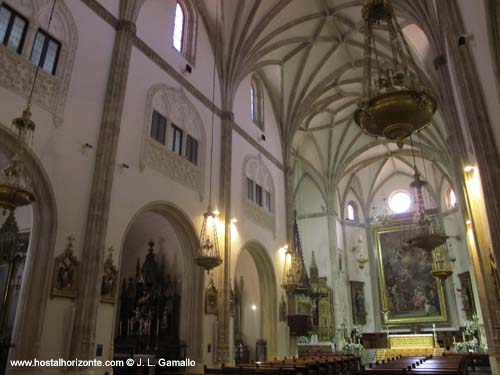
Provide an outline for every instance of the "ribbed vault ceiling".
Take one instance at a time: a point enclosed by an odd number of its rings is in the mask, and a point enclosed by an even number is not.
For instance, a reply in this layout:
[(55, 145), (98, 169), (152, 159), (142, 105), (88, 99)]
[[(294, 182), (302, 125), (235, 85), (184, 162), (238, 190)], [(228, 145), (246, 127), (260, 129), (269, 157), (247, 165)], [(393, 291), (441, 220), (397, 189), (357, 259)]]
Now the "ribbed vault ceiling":
[[(297, 189), (305, 174), (314, 181), (326, 201), (334, 197), (341, 198), (348, 187), (353, 175), (367, 168), (374, 173), (362, 184), (373, 188), (366, 190), (364, 199), (369, 200), (381, 179), (378, 173), (388, 175), (400, 173), (406, 175), (411, 174), (412, 158), (408, 142), (401, 151), (393, 144), (365, 136), (354, 122), (353, 116), (361, 91), (363, 44), (364, 39), (361, 12), (363, 1), (330, 0), (221, 0), (218, 37), (219, 71), (225, 85), (222, 89), (223, 97), (229, 103), (242, 79), (253, 73), (258, 74), (270, 96), (285, 148), (290, 148)], [(452, 165), (447, 146), (445, 130), (440, 116), (436, 115), (432, 125), (413, 140), (419, 154), (432, 161), (433, 170), (448, 178)], [(429, 43), (425, 35), (409, 18), (398, 17), (411, 46), (419, 69), (418, 73), (427, 84), (432, 87), (434, 78)], [(198, 0), (197, 4), (202, 18), (213, 38), (215, 34), (215, 16), (216, 2), (212, 0)], [(396, 11), (409, 17), (423, 10), (426, 1), (395, 1)], [(387, 43), (383, 31), (377, 30), (378, 40), (385, 46), (380, 53), (388, 55)]]

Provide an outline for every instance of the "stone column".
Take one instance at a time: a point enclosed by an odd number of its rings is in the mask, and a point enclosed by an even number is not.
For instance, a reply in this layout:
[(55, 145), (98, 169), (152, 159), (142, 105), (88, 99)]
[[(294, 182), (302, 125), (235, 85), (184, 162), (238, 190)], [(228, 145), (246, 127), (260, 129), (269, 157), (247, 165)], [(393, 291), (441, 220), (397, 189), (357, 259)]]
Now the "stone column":
[[(77, 358), (82, 360), (95, 358), (95, 340), (97, 316), (99, 306), (101, 277), (110, 205), (111, 194), (116, 162), (116, 155), (123, 107), (133, 40), (136, 31), (135, 22), (141, 6), (145, 0), (120, 0), (120, 18), (118, 22), (108, 80), (99, 136), (85, 232), (80, 273), (81, 277), (70, 347), (69, 359)], [(74, 372), (91, 373), (90, 369), (74, 368)]]
[[(461, 193), (461, 199), (464, 203), (464, 212), (468, 211), (473, 222), (473, 227), (468, 229), (468, 239), (472, 261), (478, 286), (479, 297), (482, 308), (485, 329), (488, 343), (492, 372), (498, 375), (500, 358), (500, 327), (497, 320), (500, 315), (500, 301), (496, 293), (491, 293), (496, 289), (492, 265), (495, 261), (490, 259), (490, 247), (497, 264), (500, 259), (500, 233), (496, 230), (500, 224), (500, 188), (496, 180), (500, 172), (500, 157), (493, 137), (492, 124), (489, 118), (483, 92), (471, 50), (468, 45), (458, 46), (457, 37), (464, 31), (464, 25), (457, 1), (435, 1), (440, 28), (440, 34), (447, 45), (447, 58), (453, 67), (455, 75), (444, 82), (449, 87), (451, 79), (455, 80), (458, 93), (458, 99), (462, 106), (465, 118), (466, 132), (463, 136), (470, 138), (473, 149), (473, 153), (478, 165), (481, 177), (482, 191), (474, 200), (465, 199)], [(453, 143), (464, 146), (462, 135), (457, 133), (457, 139), (452, 139)], [(463, 164), (457, 168), (463, 184)], [(484, 196), (488, 197), (488, 205), (484, 201)], [(474, 162), (465, 158), (464, 162)], [(468, 157), (465, 151), (462, 156)]]
[(231, 277), (230, 273), (231, 263), (231, 232), (230, 228), (231, 212), (231, 175), (232, 153), (232, 125), (234, 121), (234, 113), (228, 111), (224, 111), (221, 116), (221, 153), (220, 176), (220, 205), (221, 219), (224, 224), (223, 252), (222, 256), (223, 262), (219, 275), (219, 287), (221, 298), (219, 302), (219, 312), (218, 316), (219, 322), (218, 328), (217, 355), (219, 361), (223, 363), (230, 363), (233, 357), (232, 348), (232, 344), (230, 341), (230, 301)]

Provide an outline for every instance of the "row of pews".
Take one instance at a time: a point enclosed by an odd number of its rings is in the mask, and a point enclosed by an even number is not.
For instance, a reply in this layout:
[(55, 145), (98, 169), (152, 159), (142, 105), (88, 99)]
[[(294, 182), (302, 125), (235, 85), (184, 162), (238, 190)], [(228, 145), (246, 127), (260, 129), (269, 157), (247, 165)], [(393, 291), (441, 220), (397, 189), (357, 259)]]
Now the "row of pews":
[(220, 375), (348, 375), (359, 374), (361, 370), (361, 364), (360, 359), (351, 355), (320, 354), (303, 357), (279, 360), (277, 359), (258, 363), (246, 364), (241, 364), (234, 366), (226, 366), (224, 365), (220, 368), (208, 368), (205, 366), (205, 374)]
[(405, 374), (428, 375), (463, 375), (467, 374), (468, 366), (468, 355), (452, 355), (454, 356), (426, 357), (404, 357), (400, 356), (392, 359), (371, 365), (362, 371), (362, 375), (396, 375)]

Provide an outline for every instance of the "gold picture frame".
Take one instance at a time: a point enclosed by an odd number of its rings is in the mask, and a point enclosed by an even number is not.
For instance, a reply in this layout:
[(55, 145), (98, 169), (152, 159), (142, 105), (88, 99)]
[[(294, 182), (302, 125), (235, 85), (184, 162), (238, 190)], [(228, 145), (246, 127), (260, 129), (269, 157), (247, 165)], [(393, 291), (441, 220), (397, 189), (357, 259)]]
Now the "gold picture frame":
[(412, 225), (401, 225), (389, 227), (374, 227), (379, 276), (379, 282), (384, 325), (391, 325), (413, 324), (447, 322), (448, 321), (445, 295), (442, 283), (432, 276), (432, 252), (412, 248), (405, 246), (403, 240), (416, 226)]

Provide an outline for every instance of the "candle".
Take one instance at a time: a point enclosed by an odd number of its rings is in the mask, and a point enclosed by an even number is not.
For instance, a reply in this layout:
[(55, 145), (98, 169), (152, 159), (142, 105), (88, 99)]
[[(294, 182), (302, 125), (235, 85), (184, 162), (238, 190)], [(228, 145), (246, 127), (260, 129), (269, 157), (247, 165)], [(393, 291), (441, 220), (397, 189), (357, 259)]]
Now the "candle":
[(130, 334), (130, 319), (128, 319), (127, 324), (127, 336), (131, 335)]
[(156, 335), (158, 338), (159, 334), (160, 321), (158, 317), (157, 320)]
[(122, 334), (122, 322), (120, 319), (119, 324), (119, 336), (123, 335)]

